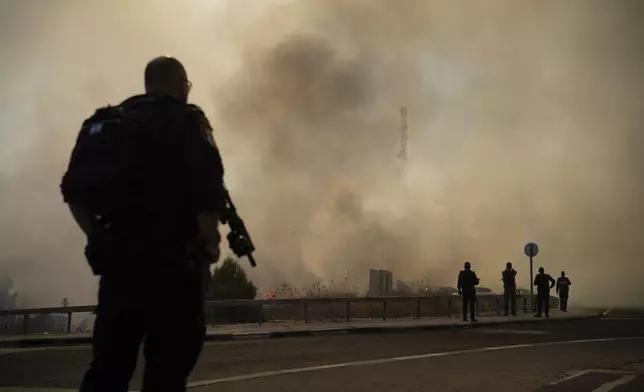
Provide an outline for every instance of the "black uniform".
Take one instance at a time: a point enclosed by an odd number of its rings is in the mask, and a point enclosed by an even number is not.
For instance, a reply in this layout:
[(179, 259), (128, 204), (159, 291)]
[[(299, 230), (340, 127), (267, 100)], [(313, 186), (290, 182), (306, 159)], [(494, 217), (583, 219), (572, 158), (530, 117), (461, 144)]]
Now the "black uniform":
[(565, 312), (567, 311), (567, 307), (569, 295), (569, 289), (571, 282), (568, 277), (559, 277), (556, 282), (556, 291), (559, 295), (560, 299), (560, 310)]
[(138, 122), (143, 142), (138, 150), (137, 190), (141, 206), (135, 211), (130, 211), (110, 240), (111, 247), (102, 247), (89, 243), (87, 253), (90, 258), (100, 258), (106, 267), (101, 272), (93, 340), (93, 360), (82, 382), (81, 391), (125, 392), (135, 368), (140, 345), (145, 337), (144, 349), (145, 365), (142, 391), (185, 391), (187, 379), (201, 352), (206, 329), (204, 315), (203, 268), (187, 257), (186, 245), (197, 236), (197, 213), (222, 210), (223, 206), (223, 167), (219, 153), (212, 138), (210, 125), (200, 108), (169, 97), (142, 95), (125, 100), (120, 106)]
[(550, 275), (543, 273), (539, 273), (535, 278), (533, 283), (537, 288), (537, 315), (541, 317), (542, 309), (546, 316), (549, 317), (549, 309), (550, 289), (555, 286), (555, 281)]
[(469, 308), (471, 320), (476, 320), (475, 315), (476, 293), (475, 286), (479, 284), (479, 280), (474, 271), (468, 269), (460, 271), (458, 278), (457, 287), (460, 293), (462, 293), (462, 310), (463, 320), (467, 322), (467, 315), (468, 305), (469, 303)]
[(504, 285), (504, 300), (505, 310), (504, 315), (508, 317), (511, 308), (512, 314), (516, 316), (516, 271), (510, 268), (503, 271), (502, 274), (502, 278)]

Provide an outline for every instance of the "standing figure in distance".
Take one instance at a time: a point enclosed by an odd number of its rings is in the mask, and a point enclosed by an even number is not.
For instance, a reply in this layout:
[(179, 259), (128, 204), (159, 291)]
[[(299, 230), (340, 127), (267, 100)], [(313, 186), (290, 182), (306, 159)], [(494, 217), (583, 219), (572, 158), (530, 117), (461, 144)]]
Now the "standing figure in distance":
[(504, 286), (504, 301), (505, 309), (504, 316), (509, 316), (510, 307), (513, 316), (516, 316), (516, 276), (517, 272), (513, 269), (511, 261), (506, 264), (506, 269), (502, 273), (502, 279)]
[(567, 309), (569, 294), (569, 287), (571, 286), (571, 282), (568, 277), (566, 277), (565, 271), (561, 271), (561, 277), (558, 278), (556, 282), (556, 291), (560, 298), (560, 310), (567, 313)]
[(472, 322), (478, 321), (475, 316), (476, 296), (476, 287), (479, 283), (479, 279), (473, 270), (471, 270), (471, 262), (464, 262), (464, 270), (460, 271), (457, 284), (458, 293), (462, 296), (462, 305), (463, 303), (462, 313), (464, 322), (468, 322), (467, 315), (468, 305), (469, 303), (470, 318)]
[(549, 316), (549, 309), (550, 289), (555, 286), (555, 281), (550, 275), (546, 274), (543, 267), (540, 267), (538, 275), (534, 279), (533, 285), (537, 287), (537, 313), (534, 317), (541, 317), (542, 313), (542, 309), (548, 319)]
[[(212, 130), (203, 112), (197, 106), (186, 103), (191, 85), (183, 66), (176, 58), (160, 57), (150, 61), (145, 70), (145, 94), (134, 96), (117, 105), (99, 109), (82, 126), (61, 186), (64, 199), (87, 239), (85, 255), (95, 275), (100, 276), (93, 340), (93, 358), (80, 387), (80, 392), (127, 392), (142, 342), (145, 361), (142, 392), (185, 392), (188, 378), (201, 352), (206, 331), (204, 311), (204, 276), (210, 264), (218, 261), (220, 240), (218, 225), (225, 207), (222, 160), (212, 137)], [(198, 260), (190, 254), (196, 243), (205, 256)]]

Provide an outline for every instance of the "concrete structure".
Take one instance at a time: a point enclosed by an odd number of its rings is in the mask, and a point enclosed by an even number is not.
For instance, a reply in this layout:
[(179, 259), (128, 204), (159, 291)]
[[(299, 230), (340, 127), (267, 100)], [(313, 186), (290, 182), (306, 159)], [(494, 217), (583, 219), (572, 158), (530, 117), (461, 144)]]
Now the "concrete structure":
[(369, 272), (369, 296), (383, 296), (388, 295), (392, 293), (394, 288), (393, 285), (393, 275), (391, 271), (383, 270), (375, 270), (371, 269)]
[(417, 285), (412, 282), (408, 282), (400, 280), (397, 280), (396, 289), (399, 293), (415, 294), (417, 290)]
[(440, 286), (442, 287), (438, 287), (434, 288), (433, 293), (443, 296), (454, 295), (458, 295), (458, 291), (456, 288), (444, 286)]
[(396, 281), (396, 291), (403, 293), (409, 294), (413, 294), (414, 292), (414, 287), (413, 283), (409, 282), (405, 282), (404, 280), (400, 280)]
[(490, 288), (482, 287), (476, 287), (476, 291), (477, 295), (495, 295), (495, 294)]

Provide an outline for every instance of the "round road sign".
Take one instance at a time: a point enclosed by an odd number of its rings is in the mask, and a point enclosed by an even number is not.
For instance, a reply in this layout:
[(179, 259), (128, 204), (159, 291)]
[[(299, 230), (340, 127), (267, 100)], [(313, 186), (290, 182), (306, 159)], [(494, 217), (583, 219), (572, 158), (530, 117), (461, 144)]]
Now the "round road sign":
[(527, 244), (526, 244), (524, 248), (524, 250), (525, 254), (529, 257), (535, 257), (539, 252), (539, 248), (537, 244), (531, 242)]

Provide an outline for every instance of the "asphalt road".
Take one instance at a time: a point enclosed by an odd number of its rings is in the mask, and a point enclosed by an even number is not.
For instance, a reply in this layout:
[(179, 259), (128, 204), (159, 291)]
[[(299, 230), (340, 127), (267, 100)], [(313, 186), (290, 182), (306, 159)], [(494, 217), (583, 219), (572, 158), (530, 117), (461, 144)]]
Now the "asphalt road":
[[(580, 392), (593, 391), (644, 392), (644, 310), (627, 310), (615, 309), (603, 318), (519, 324), (451, 330), (422, 331), (357, 335), (343, 335), (208, 343), (191, 379), (195, 391), (241, 392), (246, 391), (289, 391), (326, 392), (332, 390), (362, 392), (409, 391), (507, 391)], [(66, 347), (46, 349), (24, 349), (0, 353), (0, 386), (16, 387), (77, 388), (89, 358), (89, 347)], [(131, 387), (138, 388), (141, 375), (137, 370)]]

